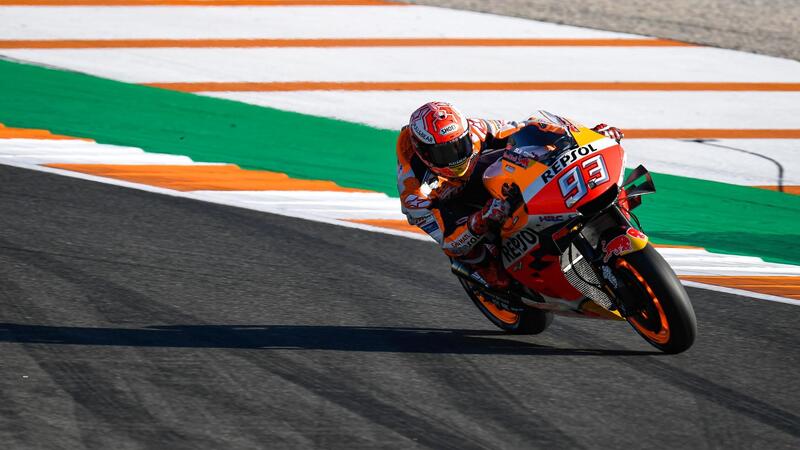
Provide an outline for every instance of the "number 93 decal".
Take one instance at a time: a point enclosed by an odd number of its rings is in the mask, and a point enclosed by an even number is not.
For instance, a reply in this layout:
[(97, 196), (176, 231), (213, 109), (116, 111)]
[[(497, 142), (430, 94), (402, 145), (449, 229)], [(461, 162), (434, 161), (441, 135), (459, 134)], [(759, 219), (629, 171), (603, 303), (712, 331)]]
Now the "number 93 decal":
[(571, 208), (587, 194), (589, 189), (592, 189), (599, 185), (609, 181), (609, 178), (605, 163), (602, 155), (597, 155), (585, 160), (579, 165), (572, 168), (559, 178), (558, 183), (567, 208)]

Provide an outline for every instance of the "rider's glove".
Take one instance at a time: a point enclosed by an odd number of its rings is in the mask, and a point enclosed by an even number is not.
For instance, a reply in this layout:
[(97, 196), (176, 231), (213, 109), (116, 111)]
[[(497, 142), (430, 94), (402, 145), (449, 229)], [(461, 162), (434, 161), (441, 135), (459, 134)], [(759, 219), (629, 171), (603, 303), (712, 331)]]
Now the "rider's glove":
[(500, 223), (507, 217), (510, 211), (510, 204), (505, 200), (494, 198), (489, 200), (481, 211), (482, 216), (484, 220)]
[(491, 223), (498, 224), (502, 223), (510, 213), (510, 204), (505, 200), (491, 198), (481, 210), (474, 213), (469, 217), (468, 227), (474, 234), (481, 235), (486, 233)]
[(613, 139), (619, 143), (624, 136), (623, 132), (619, 129), (615, 127), (608, 126), (607, 124), (602, 123), (595, 126), (592, 130), (601, 134), (602, 134), (608, 138)]

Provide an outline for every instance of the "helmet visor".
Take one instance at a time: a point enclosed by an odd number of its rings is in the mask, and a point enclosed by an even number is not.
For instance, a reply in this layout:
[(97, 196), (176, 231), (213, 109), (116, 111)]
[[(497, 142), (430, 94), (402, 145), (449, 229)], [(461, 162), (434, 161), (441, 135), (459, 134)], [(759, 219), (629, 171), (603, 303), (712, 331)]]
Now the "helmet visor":
[(468, 132), (457, 140), (439, 144), (427, 144), (419, 142), (417, 145), (417, 149), (421, 157), (432, 166), (440, 168), (444, 168), (461, 162), (472, 153), (472, 143)]

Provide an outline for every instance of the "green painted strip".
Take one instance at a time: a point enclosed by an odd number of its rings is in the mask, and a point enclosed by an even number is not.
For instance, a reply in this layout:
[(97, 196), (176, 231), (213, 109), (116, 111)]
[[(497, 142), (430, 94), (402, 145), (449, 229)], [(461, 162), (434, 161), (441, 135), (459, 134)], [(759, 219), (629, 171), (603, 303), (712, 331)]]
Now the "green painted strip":
[[(219, 99), (122, 83), (89, 76), (0, 60), (0, 86), (4, 87), (0, 101), (0, 121), (10, 126), (42, 128), (61, 134), (92, 138), (102, 143), (141, 147), (147, 151), (186, 155), (197, 161), (234, 163), (245, 167), (284, 172), (295, 178), (332, 180), (344, 186), (374, 190), (396, 196), (394, 143), (397, 132), (323, 118), (287, 112)], [(654, 174), (658, 193), (645, 198), (644, 205), (637, 211), (646, 231), (656, 242), (699, 246), (718, 252), (758, 256), (773, 261), (800, 264), (800, 226), (800, 197), (757, 189), (660, 174)]]
[(792, 195), (755, 188), (663, 174), (652, 174), (658, 192), (644, 197), (642, 206), (634, 211), (641, 221), (644, 229), (657, 243), (689, 245), (705, 247), (708, 251), (761, 257), (769, 261), (793, 264), (800, 264), (800, 196)]
[(395, 172), (394, 146), (397, 133), (361, 125), (255, 106), (237, 102), (123, 83), (72, 72), (59, 71), (0, 60), (0, 121), (7, 125), (43, 128), (58, 134), (92, 138), (101, 143), (141, 147), (147, 151), (190, 156), (194, 161), (234, 163), (247, 168), (259, 168), (282, 172), (297, 178), (335, 180), (339, 185), (381, 191), (394, 191), (396, 182), (390, 179)]

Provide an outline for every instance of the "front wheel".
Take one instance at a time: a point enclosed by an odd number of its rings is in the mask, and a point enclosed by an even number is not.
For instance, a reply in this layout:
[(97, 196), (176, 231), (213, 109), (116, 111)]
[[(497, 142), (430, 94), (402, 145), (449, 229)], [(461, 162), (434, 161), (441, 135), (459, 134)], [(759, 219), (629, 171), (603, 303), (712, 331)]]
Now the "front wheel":
[(626, 288), (624, 292), (629, 298), (622, 299), (626, 305), (638, 305), (635, 312), (626, 318), (630, 324), (644, 339), (657, 348), (667, 353), (673, 354), (680, 353), (690, 348), (694, 342), (697, 327), (695, 314), (687, 293), (670, 266), (649, 243), (643, 250), (619, 257), (613, 263), (615, 275)]
[(529, 335), (538, 334), (546, 330), (554, 318), (552, 312), (532, 308), (525, 306), (522, 311), (518, 312), (508, 310), (500, 307), (490, 300), (480, 287), (469, 282), (459, 277), (460, 282), (470, 298), (478, 309), (495, 325), (506, 332), (513, 334), (527, 334)]

